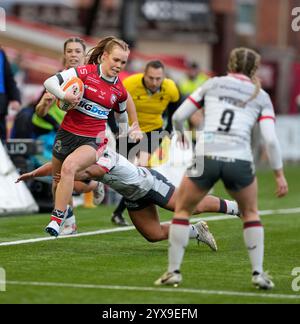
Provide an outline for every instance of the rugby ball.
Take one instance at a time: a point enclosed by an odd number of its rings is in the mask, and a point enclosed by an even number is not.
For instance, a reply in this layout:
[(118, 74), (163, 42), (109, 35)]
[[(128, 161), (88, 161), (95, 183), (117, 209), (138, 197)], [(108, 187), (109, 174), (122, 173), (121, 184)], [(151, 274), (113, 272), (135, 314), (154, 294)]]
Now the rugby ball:
[[(62, 90), (65, 92), (70, 92), (70, 91), (75, 95), (76, 95), (80, 94), (82, 99), (84, 92), (84, 85), (81, 79), (77, 77), (73, 77), (68, 80), (64, 82), (61, 86)], [(60, 99), (58, 99), (56, 100), (56, 104), (61, 110), (66, 111), (68, 111), (75, 108), (76, 106), (77, 105), (73, 105)]]

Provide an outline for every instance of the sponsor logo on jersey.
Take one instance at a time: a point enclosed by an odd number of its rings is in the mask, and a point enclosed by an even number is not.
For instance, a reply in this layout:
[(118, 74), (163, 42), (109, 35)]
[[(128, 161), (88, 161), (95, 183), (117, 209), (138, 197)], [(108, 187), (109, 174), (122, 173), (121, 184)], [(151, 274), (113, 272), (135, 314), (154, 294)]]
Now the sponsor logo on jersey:
[(61, 140), (57, 140), (54, 145), (54, 150), (59, 153), (62, 149), (62, 141)]
[(82, 112), (86, 113), (94, 117), (103, 118), (107, 117), (109, 114), (109, 109), (102, 107), (90, 101), (84, 99), (80, 101), (81, 102), (77, 105), (77, 109), (78, 109)]
[(103, 99), (101, 100), (105, 100), (106, 92), (101, 90), (100, 89), (100, 94), (98, 94), (98, 98)]
[(113, 105), (117, 102), (118, 98), (115, 94), (112, 94), (110, 100), (111, 104)]
[(92, 75), (88, 75), (87, 77), (87, 81), (88, 81), (95, 84), (101, 84), (101, 81), (97, 76), (96, 74), (94, 78)]
[(86, 85), (85, 88), (95, 93), (97, 93), (97, 89), (94, 88), (88, 85)]

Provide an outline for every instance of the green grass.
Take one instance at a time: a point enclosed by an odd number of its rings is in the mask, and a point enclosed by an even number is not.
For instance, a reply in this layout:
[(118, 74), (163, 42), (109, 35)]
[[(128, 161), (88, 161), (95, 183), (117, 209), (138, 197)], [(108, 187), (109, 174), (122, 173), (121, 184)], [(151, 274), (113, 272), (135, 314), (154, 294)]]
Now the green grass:
[[(270, 270), (276, 283), (276, 288), (266, 294), (299, 295), (299, 299), (291, 300), (283, 298), (258, 297), (266, 292), (255, 291), (250, 282), (251, 276), (249, 262), (242, 235), (242, 225), (238, 219), (208, 222), (217, 240), (219, 248), (218, 253), (213, 253), (204, 245), (198, 246), (194, 241), (190, 242), (186, 252), (182, 270), (184, 280), (181, 286), (171, 292), (163, 291), (145, 291), (97, 288), (63, 287), (53, 287), (13, 284), (7, 283), (7, 292), (0, 292), (0, 303), (97, 303), (106, 304), (113, 303), (144, 304), (153, 303), (184, 304), (223, 303), (300, 303), (300, 293), (292, 291), (291, 285), (294, 278), (291, 274), (293, 268), (300, 267), (299, 238), (300, 219), (298, 214), (284, 214), (263, 217), (266, 235), (265, 268)], [(0, 267), (5, 268), (8, 282), (35, 282), (122, 286), (154, 287), (153, 282), (166, 270), (167, 260), (167, 242), (149, 243), (134, 230), (130, 231), (10, 246), (0, 246)], [(271, 173), (266, 171), (258, 173), (260, 189), (259, 196), (261, 210), (300, 207), (299, 192), (300, 167), (290, 167), (287, 171), (287, 176), (290, 186), (290, 195), (280, 201), (274, 197), (274, 181)], [(0, 242), (12, 241), (47, 236), (43, 231), (44, 226), (48, 223), (49, 215), (45, 214), (27, 216), (5, 217), (0, 218)], [(77, 209), (76, 214), (80, 232), (91, 231), (113, 227), (110, 222), (112, 208), (103, 206), (93, 209)], [(215, 291), (226, 291), (258, 294), (255, 296), (234, 296), (185, 292), (180, 291), (179, 288)], [(219, 183), (214, 191), (216, 195), (227, 196)], [(173, 214), (166, 211), (161, 211), (161, 220), (169, 220)]]

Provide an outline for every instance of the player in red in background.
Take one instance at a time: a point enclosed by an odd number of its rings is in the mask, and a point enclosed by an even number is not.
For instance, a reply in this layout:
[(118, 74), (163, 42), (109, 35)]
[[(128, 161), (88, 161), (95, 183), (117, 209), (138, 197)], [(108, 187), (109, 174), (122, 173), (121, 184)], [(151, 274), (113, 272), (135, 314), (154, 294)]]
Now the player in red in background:
[[(58, 98), (76, 106), (67, 112), (57, 134), (53, 149), (53, 175), (60, 173), (61, 179), (54, 194), (55, 200), (55, 205), (50, 222), (45, 230), (52, 236), (57, 236), (65, 220), (67, 205), (72, 195), (75, 173), (95, 163), (101, 155), (106, 144), (105, 132), (108, 115), (111, 109), (115, 111), (117, 120), (120, 125), (128, 125), (128, 118), (126, 110), (127, 92), (117, 75), (125, 68), (130, 51), (127, 44), (123, 41), (111, 36), (103, 39), (90, 52), (88, 64), (63, 71), (47, 79), (44, 84), (47, 90)], [(82, 101), (79, 96), (69, 92), (64, 92), (61, 88), (61, 84), (67, 80), (77, 76), (84, 82), (85, 89)]]

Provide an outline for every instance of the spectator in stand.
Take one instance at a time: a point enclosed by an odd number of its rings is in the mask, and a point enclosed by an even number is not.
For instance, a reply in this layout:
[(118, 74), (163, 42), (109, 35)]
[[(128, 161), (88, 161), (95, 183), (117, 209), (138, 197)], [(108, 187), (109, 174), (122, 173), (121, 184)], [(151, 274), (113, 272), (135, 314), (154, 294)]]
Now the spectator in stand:
[(8, 107), (14, 110), (19, 110), (21, 103), (20, 92), (13, 77), (13, 76), (10, 64), (7, 59), (6, 55), (3, 49), (0, 46), (0, 138), (2, 142), (5, 142), (7, 138), (6, 117), (8, 113)]
[(26, 82), (27, 74), (27, 70), (24, 64), (24, 61), (23, 56), (21, 52), (19, 52), (14, 59), (10, 62), (13, 75), (18, 87), (21, 88)]
[(188, 62), (187, 66), (187, 70), (186, 77), (183, 78), (179, 83), (179, 88), (180, 92), (184, 99), (187, 97), (203, 84), (205, 82), (210, 78), (210, 76), (203, 72), (201, 72), (199, 64), (196, 62)]
[[(190, 95), (198, 88), (207, 81), (210, 77), (209, 75), (201, 71), (200, 65), (196, 62), (192, 61), (187, 63), (187, 71), (186, 75), (179, 83), (179, 88), (181, 95), (182, 101)], [(188, 121), (190, 130), (193, 132), (193, 141), (197, 140), (195, 132), (201, 125), (203, 120), (203, 116), (202, 111), (199, 110), (190, 117)]]

